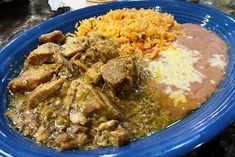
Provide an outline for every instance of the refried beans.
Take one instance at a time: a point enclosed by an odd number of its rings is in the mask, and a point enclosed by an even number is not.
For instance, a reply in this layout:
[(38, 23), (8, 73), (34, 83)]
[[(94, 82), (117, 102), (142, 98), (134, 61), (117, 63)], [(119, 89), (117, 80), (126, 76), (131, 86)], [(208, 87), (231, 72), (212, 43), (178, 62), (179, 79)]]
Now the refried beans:
[[(228, 47), (223, 40), (219, 38), (216, 34), (205, 29), (195, 24), (188, 23), (186, 24), (182, 24), (182, 28), (185, 33), (184, 35), (178, 37), (173, 44), (177, 47), (183, 48), (184, 50), (193, 55), (195, 62), (191, 65), (198, 74), (199, 80), (196, 79), (197, 75), (191, 78), (195, 81), (188, 83), (187, 79), (182, 82), (189, 85), (189, 89), (177, 87), (177, 84), (161, 83), (155, 80), (149, 80), (149, 86), (152, 92), (155, 93), (157, 99), (162, 101), (162, 106), (168, 110), (169, 114), (174, 117), (181, 117), (187, 113), (199, 107), (202, 103), (206, 101), (213, 92), (216, 92), (218, 86), (225, 76), (227, 60), (227, 51)], [(171, 70), (176, 71), (179, 66), (186, 60), (184, 56), (180, 62), (182, 62), (178, 65), (174, 65), (176, 66)], [(152, 61), (158, 64), (162, 57), (160, 57), (158, 61)], [(184, 72), (186, 67), (185, 66), (181, 69), (178, 69)], [(169, 103), (169, 98), (173, 99), (173, 103)], [(177, 79), (178, 72), (173, 80)], [(164, 56), (164, 52), (161, 53), (160, 56)], [(167, 62), (166, 57), (162, 61)], [(174, 99), (175, 100), (180, 103), (174, 103)], [(170, 92), (173, 95), (170, 98)], [(154, 66), (150, 69), (153, 70)], [(193, 73), (190, 73), (192, 77)], [(165, 65), (166, 67), (169, 65)], [(164, 68), (161, 70), (165, 70)]]

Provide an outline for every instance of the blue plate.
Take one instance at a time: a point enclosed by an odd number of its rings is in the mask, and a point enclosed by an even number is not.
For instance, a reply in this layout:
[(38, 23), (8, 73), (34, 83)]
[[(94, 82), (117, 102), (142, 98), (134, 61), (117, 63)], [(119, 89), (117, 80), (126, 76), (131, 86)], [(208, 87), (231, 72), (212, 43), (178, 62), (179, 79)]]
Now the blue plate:
[[(81, 156), (108, 155), (112, 156), (119, 155), (141, 156), (145, 155), (152, 156), (176, 156), (184, 154), (214, 137), (235, 119), (235, 102), (233, 95), (235, 95), (234, 61), (235, 49), (235, 20), (227, 15), (217, 10), (203, 6), (180, 1), (168, 0), (160, 0), (158, 1), (118, 2), (101, 5), (94, 6), (78, 10), (53, 18), (23, 33), (4, 47), (0, 52), (0, 60), (1, 64), (0, 69), (0, 127), (0, 155), (7, 156), (25, 156), (29, 157), (42, 156), (58, 157), (69, 156)], [(162, 131), (155, 133), (148, 137), (142, 138), (130, 143), (130, 144), (120, 148), (105, 148), (97, 150), (79, 151), (71, 151), (59, 152), (55, 150), (35, 144), (33, 141), (19, 134), (9, 127), (9, 120), (4, 116), (7, 106), (7, 101), (6, 97), (8, 92), (7, 85), (10, 79), (17, 75), (14, 71), (19, 71), (27, 54), (32, 50), (36, 48), (39, 43), (37, 38), (42, 34), (47, 33), (56, 29), (62, 30), (63, 32), (74, 31), (74, 26), (77, 21), (87, 18), (107, 13), (110, 9), (127, 8), (133, 8), (153, 8), (162, 12), (167, 12), (173, 14), (178, 22), (183, 23), (189, 22), (200, 25), (215, 32), (228, 44), (230, 48), (228, 52), (229, 60), (226, 77), (219, 87), (221, 90), (213, 95), (202, 107), (192, 114), (175, 124)]]

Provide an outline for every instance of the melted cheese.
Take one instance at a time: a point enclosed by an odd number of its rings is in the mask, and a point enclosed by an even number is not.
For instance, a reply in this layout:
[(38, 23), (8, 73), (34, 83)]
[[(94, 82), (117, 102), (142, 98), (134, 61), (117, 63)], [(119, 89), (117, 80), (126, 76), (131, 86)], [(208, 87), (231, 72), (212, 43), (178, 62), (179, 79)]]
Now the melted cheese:
[(173, 102), (176, 107), (179, 103), (186, 103), (186, 98), (184, 92), (185, 91), (179, 90), (175, 91), (174, 90), (171, 94), (170, 92), (169, 98), (173, 99)]
[(211, 67), (217, 67), (221, 69), (223, 69), (226, 65), (226, 64), (221, 58), (222, 56), (218, 54), (214, 54), (213, 57), (213, 58), (208, 59), (208, 63), (209, 62)]
[(172, 87), (167, 86), (165, 90), (165, 93), (169, 95), (169, 98), (173, 99), (173, 102), (176, 107), (179, 103), (186, 103), (186, 99), (184, 91), (180, 90), (173, 91), (171, 88)]
[(181, 46), (175, 45), (172, 46), (166, 50), (161, 52), (160, 53), (160, 59), (157, 61), (152, 61), (150, 64), (150, 70), (158, 83), (162, 83), (163, 84), (176, 86), (179, 90), (188, 91), (190, 91), (190, 83), (196, 82), (201, 83), (204, 75), (194, 68), (194, 64), (198, 61), (199, 57), (200, 57), (197, 51), (190, 51), (185, 48)]

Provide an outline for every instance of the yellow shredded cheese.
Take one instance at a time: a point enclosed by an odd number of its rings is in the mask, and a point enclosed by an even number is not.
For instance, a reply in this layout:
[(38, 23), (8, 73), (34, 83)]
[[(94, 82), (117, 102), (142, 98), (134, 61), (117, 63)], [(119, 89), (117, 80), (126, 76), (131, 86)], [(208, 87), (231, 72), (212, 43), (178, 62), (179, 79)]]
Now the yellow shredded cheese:
[(152, 61), (150, 64), (150, 68), (155, 78), (158, 83), (162, 83), (168, 85), (173, 85), (180, 89), (184, 91), (190, 91), (190, 83), (194, 82), (198, 82), (201, 83), (204, 75), (194, 68), (194, 63), (196, 63), (199, 58), (198, 52), (194, 51), (190, 51), (185, 48), (181, 46), (175, 45), (172, 46), (170, 46), (167, 50), (163, 51), (160, 52), (160, 59), (157, 61)]
[(219, 54), (215, 54), (214, 53), (213, 58), (208, 59), (208, 63), (209, 62), (211, 67), (217, 67), (221, 69), (223, 69), (226, 65), (226, 63), (222, 60), (220, 55)]
[(171, 86), (174, 86), (178, 89), (173, 91), (170, 87), (166, 89), (166, 95), (167, 93), (172, 100), (173, 98), (174, 105), (176, 105), (181, 102), (184, 103), (186, 102), (185, 92), (190, 91), (190, 84), (194, 82), (202, 83), (203, 78), (204, 76), (201, 72), (194, 68), (194, 64), (197, 62), (200, 57), (199, 53), (197, 51), (193, 51), (187, 50), (185, 47), (175, 44), (171, 46), (166, 50), (160, 52), (160, 59), (157, 61), (152, 61), (150, 64), (150, 70), (152, 73), (157, 83), (163, 84)]
[(186, 98), (184, 92), (185, 91), (180, 90), (176, 90), (178, 91), (175, 91), (171, 93), (170, 93), (169, 97), (174, 100), (173, 101), (173, 102), (175, 106), (179, 104), (180, 103), (186, 103)]

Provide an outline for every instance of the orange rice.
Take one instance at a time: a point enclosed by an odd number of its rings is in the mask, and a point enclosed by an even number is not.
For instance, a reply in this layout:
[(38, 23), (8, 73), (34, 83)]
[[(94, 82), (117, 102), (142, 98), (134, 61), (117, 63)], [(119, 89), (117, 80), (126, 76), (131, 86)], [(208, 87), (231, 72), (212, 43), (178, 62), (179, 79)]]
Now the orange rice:
[(130, 9), (120, 9), (111, 11), (104, 15), (87, 19), (80, 21), (80, 25), (77, 27), (77, 31), (75, 32), (77, 36), (84, 36), (91, 32), (96, 32), (104, 35), (110, 38), (121, 45), (121, 49), (123, 53), (140, 52), (145, 53), (154, 52), (153, 56), (155, 55), (160, 51), (165, 49), (175, 40), (181, 29), (181, 25), (177, 23), (172, 15), (165, 13), (161, 13), (156, 11), (152, 9), (138, 9), (140, 10), (134, 8)]

